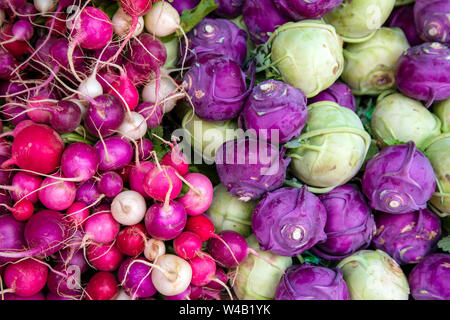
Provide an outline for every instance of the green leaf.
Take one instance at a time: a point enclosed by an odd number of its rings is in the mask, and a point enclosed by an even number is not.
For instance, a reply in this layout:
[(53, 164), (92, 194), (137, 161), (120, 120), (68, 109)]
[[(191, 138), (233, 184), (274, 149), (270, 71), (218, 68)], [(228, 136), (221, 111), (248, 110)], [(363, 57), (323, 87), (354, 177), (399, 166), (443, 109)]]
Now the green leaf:
[[(199, 23), (210, 13), (216, 9), (220, 5), (213, 0), (201, 0), (199, 4), (194, 8), (190, 10), (184, 10), (181, 15), (180, 19), (181, 23), (180, 22), (181, 27), (186, 34), (195, 27)], [(178, 29), (177, 34), (178, 36), (182, 36), (182, 34)]]
[(444, 251), (450, 253), (450, 234), (449, 236), (442, 238), (438, 243), (438, 247), (442, 249)]
[(289, 141), (284, 144), (284, 148), (285, 147), (289, 149), (293, 149), (301, 147), (302, 145), (301, 141), (297, 138), (294, 139)]
[(159, 159), (161, 159), (169, 150), (170, 152), (170, 146), (165, 143), (160, 139), (156, 137), (155, 136), (155, 135), (159, 137), (163, 138), (164, 134), (164, 130), (162, 126), (157, 126), (159, 127), (153, 128), (148, 130), (148, 136), (151, 141), (153, 145), (153, 151), (155, 151), (158, 158)]

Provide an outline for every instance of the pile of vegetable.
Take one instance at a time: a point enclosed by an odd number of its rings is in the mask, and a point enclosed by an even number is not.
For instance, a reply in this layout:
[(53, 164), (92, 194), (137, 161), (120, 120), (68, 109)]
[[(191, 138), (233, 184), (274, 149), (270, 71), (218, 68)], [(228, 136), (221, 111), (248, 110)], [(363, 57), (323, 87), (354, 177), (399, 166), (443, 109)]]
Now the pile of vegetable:
[(0, 0), (0, 300), (407, 300), (450, 299), (450, 2), (446, 0), (397, 1), (393, 0), (89, 0)]

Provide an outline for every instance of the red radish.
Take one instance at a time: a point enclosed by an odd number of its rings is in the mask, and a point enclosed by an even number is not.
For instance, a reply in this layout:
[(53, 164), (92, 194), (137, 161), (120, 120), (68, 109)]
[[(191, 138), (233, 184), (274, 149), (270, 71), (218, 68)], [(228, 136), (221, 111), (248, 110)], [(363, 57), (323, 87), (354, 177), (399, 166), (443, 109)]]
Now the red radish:
[(201, 253), (194, 258), (188, 261), (192, 269), (192, 277), (191, 284), (198, 286), (203, 286), (207, 284), (215, 278), (216, 267), (216, 263), (210, 255), (205, 253)]
[(201, 252), (202, 244), (200, 237), (196, 234), (192, 232), (188, 231), (181, 233), (178, 237), (174, 239), (173, 243), (173, 247), (177, 255), (186, 260), (194, 259), (197, 255), (197, 254)]
[(90, 244), (87, 249), (87, 257), (91, 265), (95, 268), (101, 271), (114, 271), (118, 269), (124, 258), (122, 254), (118, 248), (116, 244)]
[(121, 70), (120, 74), (120, 78), (113, 82), (109, 88), (107, 93), (111, 94), (121, 100), (123, 104), (127, 107), (129, 111), (133, 111), (137, 107), (139, 103), (139, 92), (123, 70)]
[(60, 163), (61, 156), (64, 148), (64, 143), (59, 135), (53, 129), (46, 125), (40, 124), (33, 124), (22, 129), (16, 136), (12, 145), (12, 157), (3, 163), (1, 167), (4, 168), (15, 164), (21, 168), (39, 173), (46, 174), (53, 172), (56, 170)]
[(213, 186), (210, 180), (204, 175), (200, 173), (189, 173), (183, 177), (187, 182), (191, 189), (184, 195), (177, 200), (185, 207), (187, 215), (194, 216), (204, 213), (210, 206), (213, 198)]
[(68, 209), (72, 205), (75, 200), (76, 196), (76, 187), (74, 183), (70, 181), (63, 181), (56, 178), (63, 178), (61, 174), (54, 174), (53, 177), (49, 177), (45, 178), (41, 185), (40, 189), (38, 193), (39, 199), (43, 205), (47, 208), (51, 210), (60, 211)]
[(156, 261), (158, 258), (166, 253), (166, 249), (164, 241), (152, 238), (152, 239), (147, 240), (145, 245), (144, 252), (144, 256), (150, 261)]
[(87, 209), (87, 205), (81, 202), (75, 202), (67, 209), (66, 213), (66, 217), (70, 224), (74, 225), (76, 228), (80, 228), (84, 226), (86, 220), (89, 216), (90, 213), (88, 207)]
[(28, 200), (24, 199), (18, 202), (17, 201), (11, 209), (10, 207), (10, 210), (14, 218), (18, 221), (25, 221), (27, 220), (33, 215), (34, 211), (34, 207), (33, 203)]
[(189, 167), (189, 163), (186, 157), (183, 153), (178, 151), (174, 149), (172, 149), (172, 150), (166, 153), (163, 157), (161, 161), (161, 165), (169, 166), (172, 167), (177, 170), (178, 173), (182, 176), (186, 175), (188, 173)]
[(113, 217), (110, 211), (109, 206), (102, 207), (97, 213), (93, 214), (87, 219), (85, 223), (84, 228), (86, 235), (86, 240), (90, 240), (97, 243), (108, 243), (113, 242), (120, 229), (120, 225)]
[(29, 51), (30, 50), (30, 46), (28, 45), (26, 41), (21, 40), (17, 40), (10, 42), (7, 41), (9, 41), (13, 38), (14, 38), (12, 30), (12, 25), (10, 24), (5, 24), (0, 31), (0, 41), (4, 42), (8, 42), (7, 43), (3, 44), (3, 47), (15, 57), (19, 57), (23, 55)]
[(27, 297), (35, 295), (44, 288), (47, 281), (48, 269), (44, 263), (31, 259), (26, 259), (19, 262), (7, 265), (4, 271), (3, 276), (5, 284), (8, 289), (7, 291), (15, 294), (21, 297)]
[[(129, 182), (130, 173), (133, 166), (133, 164), (129, 163), (131, 164), (129, 164), (123, 168), (116, 170), (116, 171), (120, 176), (122, 179), (124, 184), (128, 184)], [(142, 195), (144, 196), (143, 193)]]
[(183, 206), (178, 201), (171, 201), (165, 204), (161, 203), (157, 203), (149, 207), (145, 216), (145, 224), (147, 232), (151, 237), (162, 240), (171, 240), (177, 237), (183, 230), (186, 224), (187, 216)]
[(113, 216), (116, 221), (123, 225), (127, 225), (128, 226), (136, 224), (140, 222), (144, 219), (147, 209), (144, 197), (137, 192), (132, 190), (127, 190), (118, 194), (114, 199), (111, 205), (111, 211)]
[(152, 274), (152, 281), (156, 289), (162, 294), (166, 296), (171, 296), (179, 294), (183, 292), (188, 288), (192, 278), (192, 270), (189, 263), (185, 260), (173, 254), (166, 254), (159, 257), (155, 262), (155, 264), (158, 268), (153, 269)]
[(119, 232), (116, 238), (116, 243), (118, 248), (124, 255), (133, 256), (137, 256), (143, 253), (145, 247), (146, 239), (146, 233), (145, 228), (143, 224), (137, 224), (135, 225), (126, 227)]
[(71, 144), (65, 148), (61, 158), (61, 170), (65, 177), (72, 178), (76, 179), (76, 181), (83, 182), (88, 180), (94, 176), (97, 171), (99, 164), (99, 160), (98, 156), (93, 147), (86, 143), (82, 142), (77, 142)]
[(27, 112), (28, 117), (33, 121), (40, 123), (49, 123), (51, 118), (51, 112), (47, 110), (56, 107), (56, 101), (52, 100), (47, 97), (35, 96), (28, 101), (27, 107), (28, 111)]
[(163, 166), (159, 167), (156, 167), (148, 172), (144, 179), (143, 186), (146, 193), (152, 198), (159, 201), (164, 201), (169, 193), (169, 200), (173, 200), (178, 196), (181, 191), (182, 187), (182, 183), (181, 179), (177, 176), (177, 172), (174, 168), (167, 166)]
[(200, 237), (202, 241), (206, 241), (210, 239), (211, 237), (215, 236), (214, 231), (214, 226), (210, 219), (205, 215), (201, 215), (188, 217), (186, 225), (185, 231), (190, 231), (195, 233)]
[(151, 199), (149, 195), (145, 192), (144, 187), (144, 181), (147, 173), (157, 166), (153, 162), (145, 161), (141, 161), (131, 167), (129, 175), (129, 184), (131, 189), (135, 191), (140, 193), (143, 197), (147, 199)]
[(86, 300), (111, 300), (118, 294), (119, 290), (119, 286), (117, 281), (115, 277), (112, 273), (108, 272), (98, 272), (90, 279), (86, 287)]
[(74, 49), (78, 45), (86, 49), (97, 49), (105, 47), (112, 39), (113, 31), (112, 23), (108, 16), (102, 10), (92, 7), (85, 7), (75, 19), (71, 27), (71, 31), (73, 39), (69, 47), (68, 53), (70, 69), (78, 81), (82, 81), (76, 73), (72, 57)]
[(55, 12), (53, 17), (48, 17), (45, 22), (46, 27), (50, 29), (50, 28), (54, 19), (54, 24), (51, 33), (51, 35), (56, 36), (64, 36), (67, 30), (66, 22), (67, 16), (64, 12), (57, 12), (56, 14)]

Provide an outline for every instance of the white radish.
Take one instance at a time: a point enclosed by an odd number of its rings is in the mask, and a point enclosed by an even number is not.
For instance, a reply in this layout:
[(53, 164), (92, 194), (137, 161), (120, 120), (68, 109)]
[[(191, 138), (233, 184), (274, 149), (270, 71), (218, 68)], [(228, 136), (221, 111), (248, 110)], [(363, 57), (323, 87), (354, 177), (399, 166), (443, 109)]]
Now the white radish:
[(147, 123), (144, 117), (140, 114), (136, 112), (132, 111), (127, 113), (126, 114), (124, 119), (117, 131), (126, 138), (133, 140), (138, 140), (144, 137), (147, 132)]
[(120, 289), (118, 295), (113, 299), (116, 300), (131, 300), (131, 297), (126, 293), (125, 292), (123, 289)]
[(170, 112), (175, 106), (178, 100), (182, 99), (184, 95), (180, 94), (176, 95), (177, 87), (174, 81), (170, 76), (166, 75), (162, 75), (160, 79), (160, 86), (158, 94), (158, 99), (156, 99), (156, 80), (152, 79), (147, 85), (145, 85), (142, 91), (142, 100), (145, 102), (155, 103), (157, 100), (163, 104), (163, 112), (166, 113)]
[(166, 248), (164, 242), (161, 240), (156, 239), (152, 238), (147, 241), (145, 245), (144, 251), (144, 255), (148, 260), (152, 262), (156, 260), (159, 257), (165, 254), (166, 252)]
[(34, 6), (38, 12), (45, 13), (52, 12), (57, 8), (58, 2), (57, 0), (33, 0)]
[(159, 293), (167, 296), (171, 296), (179, 294), (185, 291), (188, 287), (192, 278), (192, 270), (190, 264), (185, 260), (173, 254), (166, 254), (159, 257), (155, 263), (157, 265), (161, 268), (154, 268), (151, 275), (153, 284)]
[(123, 225), (129, 226), (134, 225), (142, 221), (145, 216), (146, 210), (146, 205), (144, 197), (139, 193), (135, 191), (131, 190), (127, 190), (120, 193), (115, 197), (111, 205), (111, 212), (114, 219), (119, 223)]
[[(79, 84), (78, 91), (80, 92), (84, 95), (89, 97), (94, 98), (103, 94), (103, 89), (101, 85), (97, 79), (96, 80), (95, 74), (93, 74)], [(79, 96), (80, 100), (86, 100), (84, 96)]]
[(145, 27), (148, 32), (157, 36), (158, 37), (164, 37), (174, 33), (180, 28), (180, 16), (175, 8), (166, 1), (158, 1), (160, 2), (153, 3), (152, 7), (148, 13), (144, 17), (145, 23)]
[[(130, 30), (132, 23), (132, 17), (125, 13), (122, 8), (119, 8), (113, 16), (112, 18), (112, 22), (114, 30), (114, 33), (121, 37), (126, 37)], [(143, 32), (144, 26), (144, 18), (139, 16), (137, 25), (135, 30), (132, 35), (133, 37), (137, 37)]]

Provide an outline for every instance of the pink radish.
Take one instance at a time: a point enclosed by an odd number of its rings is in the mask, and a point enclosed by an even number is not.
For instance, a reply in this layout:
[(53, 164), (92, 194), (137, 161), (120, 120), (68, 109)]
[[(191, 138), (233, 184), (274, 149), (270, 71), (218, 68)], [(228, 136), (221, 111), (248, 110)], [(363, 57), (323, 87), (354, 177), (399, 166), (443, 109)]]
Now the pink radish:
[(173, 200), (178, 196), (181, 191), (182, 187), (182, 183), (181, 179), (177, 176), (177, 172), (174, 168), (167, 166), (163, 166), (159, 167), (157, 166), (148, 172), (144, 179), (143, 186), (146, 193), (152, 198), (159, 201), (163, 201), (166, 199), (166, 195), (169, 194), (169, 200)]
[(97, 189), (107, 197), (111, 197), (111, 198), (115, 197), (122, 191), (123, 187), (123, 181), (120, 175), (117, 173), (113, 171), (109, 171), (102, 174), (99, 181), (97, 183)]
[(191, 284), (198, 286), (203, 286), (207, 284), (214, 279), (216, 270), (216, 264), (212, 257), (208, 254), (204, 253), (200, 253), (199, 255), (188, 261), (192, 269), (192, 277)]
[(98, 243), (108, 243), (113, 242), (120, 229), (120, 225), (113, 217), (110, 211), (109, 206), (101, 206), (101, 209), (97, 212), (89, 217), (86, 221), (84, 225), (84, 229), (86, 234), (85, 240), (89, 240)]
[(43, 179), (38, 176), (34, 175), (24, 172), (17, 172), (13, 177), (11, 182), (11, 186), (1, 186), (1, 188), (7, 190), (11, 191), (12, 199), (16, 202), (22, 199), (26, 199), (33, 203), (33, 204), (38, 202), (38, 192), (34, 192), (41, 186)]
[(71, 30), (73, 38), (72, 42), (70, 44), (68, 53), (70, 69), (79, 82), (83, 81), (78, 76), (75, 70), (72, 57), (74, 49), (78, 45), (86, 49), (97, 49), (105, 47), (112, 39), (113, 31), (112, 23), (108, 16), (102, 10), (92, 7), (85, 7), (77, 17), (76, 17)]
[(190, 189), (187, 193), (178, 199), (178, 200), (185, 208), (187, 214), (192, 216), (199, 215), (203, 213), (210, 207), (213, 197), (213, 186), (210, 180), (204, 175), (200, 173), (188, 173), (183, 178), (189, 183)]
[(122, 254), (115, 244), (90, 244), (87, 249), (87, 256), (90, 264), (95, 268), (101, 271), (114, 271), (118, 269), (120, 265), (124, 258)]
[(35, 295), (43, 289), (47, 281), (48, 269), (46, 265), (33, 259), (27, 259), (16, 263), (10, 264), (6, 267), (3, 276), (7, 290), (21, 297), (27, 297)]
[(140, 193), (145, 199), (150, 199), (150, 195), (147, 194), (144, 189), (144, 181), (147, 173), (157, 166), (153, 162), (145, 161), (141, 161), (131, 167), (129, 175), (129, 184), (131, 189), (135, 191)]
[(121, 70), (119, 79), (116, 80), (112, 83), (107, 92), (108, 93), (115, 96), (122, 101), (122, 103), (126, 106), (129, 111), (133, 111), (137, 107), (139, 103), (139, 92), (123, 70)]
[(81, 202), (75, 202), (67, 209), (66, 213), (66, 217), (70, 224), (76, 227), (76, 228), (80, 228), (84, 226), (85, 222), (89, 216), (89, 210), (87, 207), (87, 205)]
[(74, 183), (70, 181), (59, 180), (58, 178), (65, 178), (60, 174), (54, 174), (53, 177), (49, 177), (45, 178), (41, 185), (40, 189), (38, 193), (39, 199), (43, 205), (47, 208), (51, 210), (60, 211), (68, 209), (72, 205), (75, 200), (76, 196), (76, 187)]
[(192, 232), (186, 231), (181, 233), (178, 237), (174, 239), (173, 243), (173, 247), (177, 255), (186, 260), (194, 259), (201, 250), (202, 246), (202, 242), (199, 236)]

